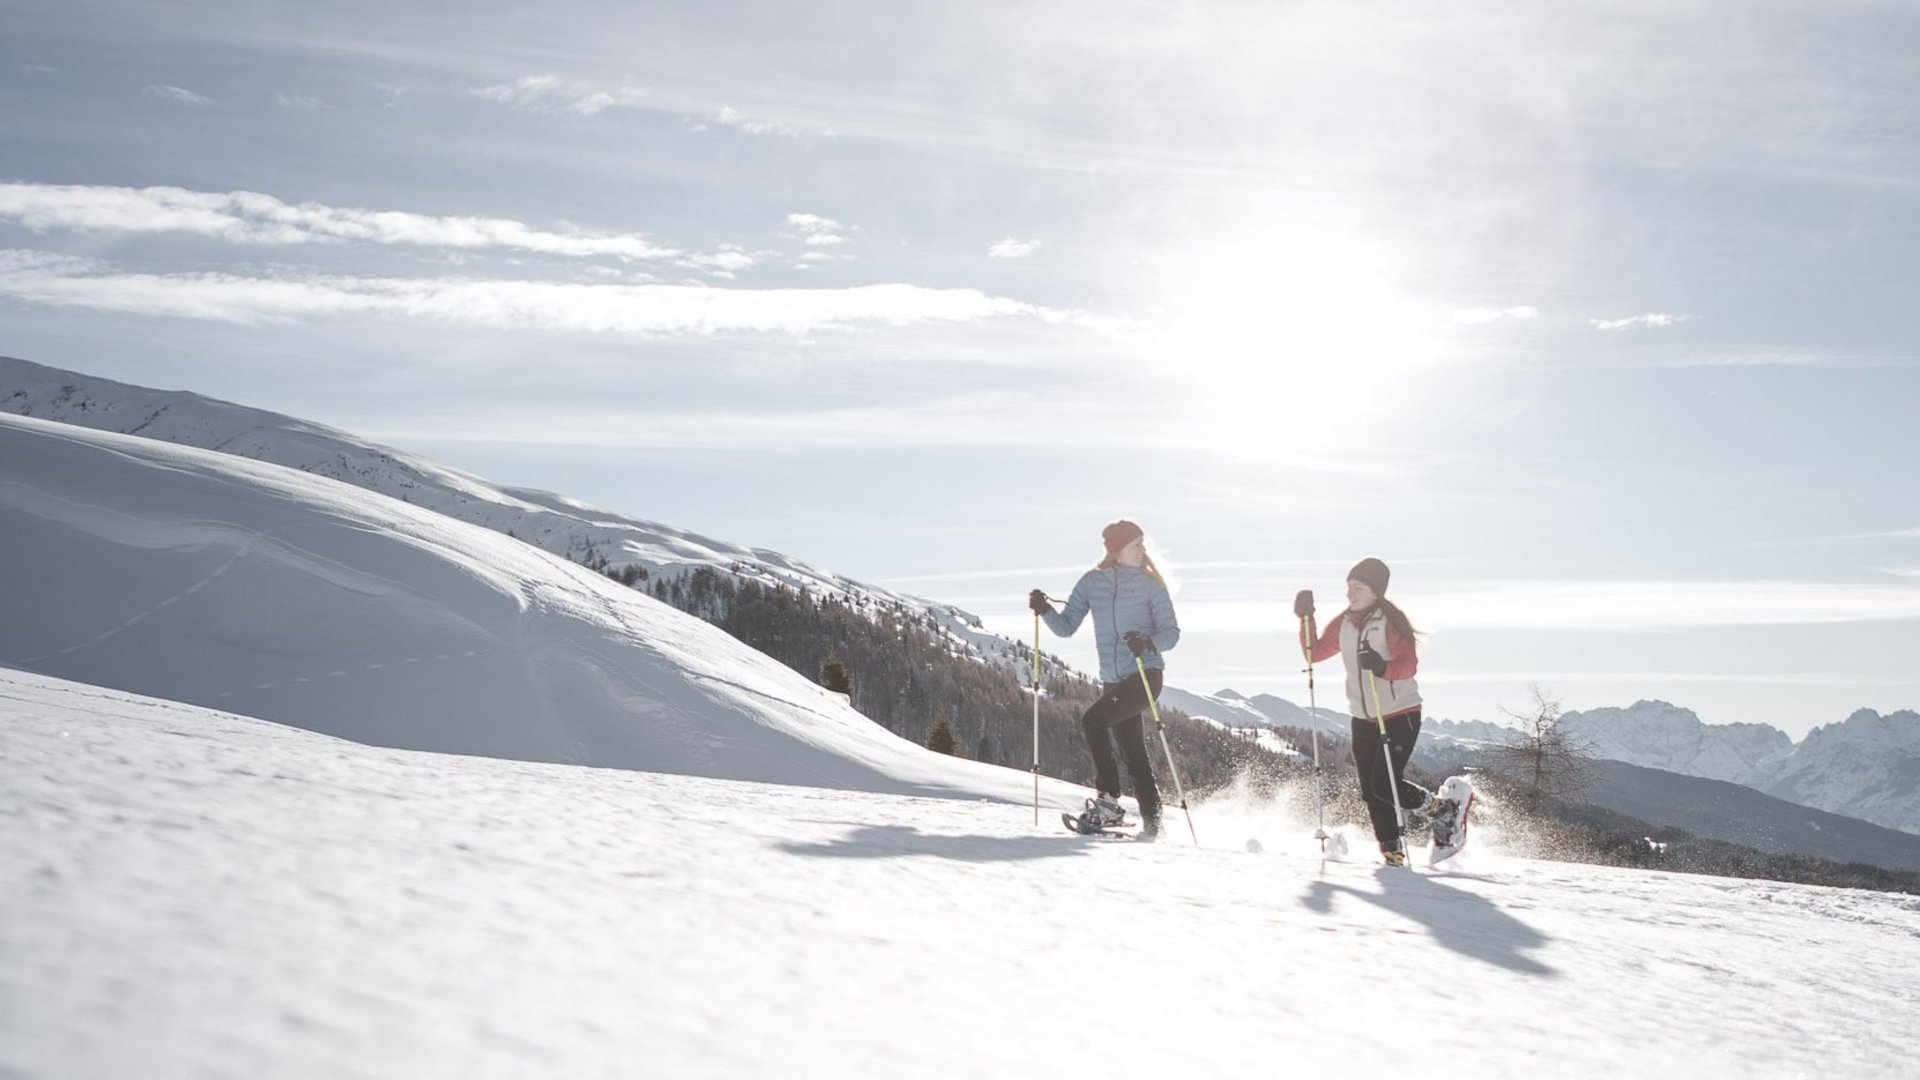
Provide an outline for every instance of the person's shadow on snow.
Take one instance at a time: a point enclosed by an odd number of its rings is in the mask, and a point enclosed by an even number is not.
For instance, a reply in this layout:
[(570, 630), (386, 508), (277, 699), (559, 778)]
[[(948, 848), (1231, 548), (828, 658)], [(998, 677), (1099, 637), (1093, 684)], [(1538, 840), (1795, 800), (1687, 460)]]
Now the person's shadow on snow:
[(1331, 914), (1336, 894), (1347, 894), (1425, 926), (1438, 943), (1454, 951), (1489, 964), (1532, 975), (1558, 977), (1555, 969), (1526, 954), (1547, 944), (1546, 936), (1478, 895), (1445, 885), (1434, 878), (1383, 866), (1375, 874), (1380, 887), (1373, 892), (1321, 880), (1313, 881), (1300, 901), (1307, 909), (1322, 914)]
[(1029, 837), (955, 836), (923, 833), (910, 826), (888, 825), (863, 825), (844, 837), (821, 843), (785, 842), (775, 845), (778, 850), (791, 854), (835, 858), (889, 858), (924, 856), (972, 862), (1018, 861), (1084, 855), (1087, 845), (1072, 843), (1073, 837)]

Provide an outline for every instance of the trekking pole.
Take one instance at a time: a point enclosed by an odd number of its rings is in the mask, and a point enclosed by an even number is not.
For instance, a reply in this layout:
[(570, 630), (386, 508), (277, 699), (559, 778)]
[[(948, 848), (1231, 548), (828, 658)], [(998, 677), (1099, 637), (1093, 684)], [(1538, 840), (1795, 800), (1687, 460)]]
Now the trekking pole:
[(1368, 682), (1372, 691), (1375, 718), (1380, 736), (1388, 774), (1391, 800), (1394, 808), (1397, 823), (1401, 832), (1401, 849), (1404, 854), (1406, 846), (1406, 822), (1404, 810), (1401, 804), (1397, 778), (1394, 772), (1387, 732), (1378, 696), (1377, 681), (1372, 671), (1368, 671)]
[(1039, 718), (1040, 714), (1040, 632), (1041, 618), (1039, 613), (1035, 612), (1032, 686), (1033, 696), (1033, 762), (1032, 766), (1034, 790), (1034, 821), (1036, 828), (1039, 823), (1040, 750)]
[(1146, 671), (1140, 657), (1135, 655), (1136, 667), (1139, 672), (1156, 729), (1161, 740), (1175, 785), (1180, 807), (1186, 816), (1194, 846), (1198, 847), (1197, 836), (1175, 762), (1165, 732), (1163, 723), (1159, 715), (1153, 689), (1147, 678)]
[(1314, 837), (1320, 844), (1321, 854), (1325, 856), (1328, 834), (1324, 826), (1324, 776), (1321, 761), (1318, 727), (1320, 720), (1318, 716), (1312, 650), (1318, 636), (1314, 615), (1313, 597), (1310, 590), (1303, 590), (1296, 596), (1294, 610), (1300, 621), (1301, 643), (1307, 665), (1306, 670), (1309, 686), (1310, 714), (1313, 749), (1313, 765), (1316, 782), (1317, 827)]

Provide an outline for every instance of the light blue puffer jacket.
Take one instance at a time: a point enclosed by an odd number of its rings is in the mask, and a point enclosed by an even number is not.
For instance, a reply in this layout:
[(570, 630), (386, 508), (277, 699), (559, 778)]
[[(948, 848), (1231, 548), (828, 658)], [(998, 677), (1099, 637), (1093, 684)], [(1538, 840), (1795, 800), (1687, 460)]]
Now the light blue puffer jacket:
[(1141, 569), (1117, 564), (1109, 568), (1088, 570), (1077, 582), (1062, 612), (1047, 612), (1044, 617), (1050, 629), (1060, 637), (1071, 637), (1090, 612), (1093, 616), (1102, 682), (1111, 683), (1138, 678), (1133, 656), (1123, 637), (1133, 630), (1148, 635), (1156, 647), (1140, 657), (1144, 667), (1164, 668), (1160, 653), (1174, 648), (1181, 636), (1168, 589)]

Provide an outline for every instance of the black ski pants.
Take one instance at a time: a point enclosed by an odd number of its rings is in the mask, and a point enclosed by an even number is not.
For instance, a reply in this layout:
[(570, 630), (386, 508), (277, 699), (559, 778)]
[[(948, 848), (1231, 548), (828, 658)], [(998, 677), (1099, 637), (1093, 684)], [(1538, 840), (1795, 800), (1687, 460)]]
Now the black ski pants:
[[(1142, 819), (1154, 819), (1160, 814), (1160, 800), (1148, 752), (1142, 713), (1148, 708), (1146, 693), (1138, 677), (1104, 685), (1102, 695), (1083, 715), (1081, 725), (1095, 765), (1097, 787), (1100, 792), (1118, 796), (1121, 790), (1114, 745), (1116, 740), (1125, 759)], [(1149, 667), (1145, 675), (1156, 700), (1162, 684), (1163, 671)]]
[(1406, 779), (1405, 772), (1421, 727), (1421, 711), (1417, 710), (1385, 719), (1387, 751), (1383, 754), (1379, 724), (1371, 718), (1352, 717), (1351, 747), (1362, 791), (1374, 833), (1383, 851), (1400, 849), (1401, 832), (1394, 808), (1394, 800), (1385, 758), (1391, 755), (1393, 776), (1398, 782), (1398, 800), (1401, 807), (1411, 809), (1423, 806), (1430, 795), (1425, 788)]

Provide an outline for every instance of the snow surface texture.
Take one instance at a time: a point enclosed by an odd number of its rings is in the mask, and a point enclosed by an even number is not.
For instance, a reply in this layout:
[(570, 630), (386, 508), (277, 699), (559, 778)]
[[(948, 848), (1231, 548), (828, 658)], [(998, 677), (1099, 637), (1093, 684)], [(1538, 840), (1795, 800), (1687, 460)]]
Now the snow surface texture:
[[(745, 547), (658, 523), (624, 517), (548, 491), (499, 487), (468, 473), (313, 422), (185, 392), (155, 390), (0, 356), (0, 411), (105, 431), (130, 434), (282, 465), (379, 493), (520, 539), (541, 549), (577, 561), (598, 556), (608, 569), (643, 568), (658, 578), (705, 567), (740, 580), (805, 588), (817, 596), (835, 595), (858, 605), (894, 605), (929, 615), (961, 649), (1027, 674), (1032, 663), (1012, 641), (985, 631), (978, 617), (955, 607), (900, 594), (842, 577), (776, 551)], [(1057, 659), (1042, 661), (1062, 670)]]
[[(0, 595), (8, 596), (8, 617), (0, 622), (0, 664), (262, 718), (375, 745), (838, 788), (1030, 800), (1031, 775), (927, 752), (874, 724), (837, 696), (708, 624), (569, 562), (505, 536), (343, 484), (273, 465), (161, 442), (0, 415)], [(1078, 809), (1081, 789), (1048, 782), (1050, 804)]]
[(1912, 1076), (1909, 1018), (1920, 1013), (1920, 900), (1895, 895), (1532, 862), (1502, 857), (1485, 832), (1441, 874), (1319, 861), (1306, 824), (1213, 806), (1198, 821), (1205, 847), (1108, 842), (1034, 827), (1027, 808), (369, 748), (273, 724), (24, 673), (0, 671), (0, 908), (0, 1075), (41, 1077), (778, 1077), (1401, 1076), (1459, 1070), (1478, 1078)]

